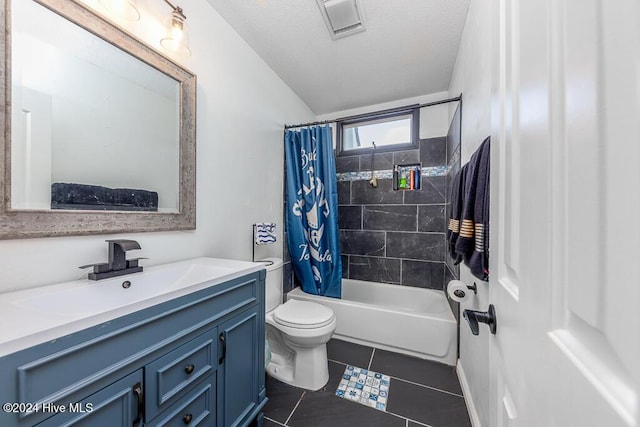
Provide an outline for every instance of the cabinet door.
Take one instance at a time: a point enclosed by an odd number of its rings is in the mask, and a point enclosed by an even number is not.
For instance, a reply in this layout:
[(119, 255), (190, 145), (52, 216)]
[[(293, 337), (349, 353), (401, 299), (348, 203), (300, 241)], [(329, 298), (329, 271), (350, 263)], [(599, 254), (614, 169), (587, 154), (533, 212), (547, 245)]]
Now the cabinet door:
[(252, 413), (259, 403), (259, 375), (265, 375), (260, 369), (264, 356), (264, 337), (260, 338), (259, 320), (258, 313), (253, 309), (236, 316), (219, 326), (219, 349), (218, 404), (218, 425), (225, 427), (239, 425)]
[[(142, 398), (142, 389), (143, 373), (141, 369), (131, 374), (78, 402), (64, 404), (64, 411), (40, 423), (37, 427), (51, 427), (68, 426), (79, 427), (83, 426), (90, 427), (103, 427), (132, 426), (137, 422), (141, 421), (141, 415), (139, 411), (143, 411)], [(56, 406), (60, 412), (61, 406)], [(54, 408), (43, 408), (51, 410)]]

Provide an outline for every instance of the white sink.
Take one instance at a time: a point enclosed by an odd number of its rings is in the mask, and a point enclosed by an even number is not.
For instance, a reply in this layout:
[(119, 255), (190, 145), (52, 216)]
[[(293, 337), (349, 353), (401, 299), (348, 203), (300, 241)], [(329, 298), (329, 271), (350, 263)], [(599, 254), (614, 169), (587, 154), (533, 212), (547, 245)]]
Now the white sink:
[(198, 258), (185, 261), (145, 268), (143, 272), (96, 281), (82, 280), (68, 282), (4, 294), (0, 294), (0, 312), (7, 320), (4, 325), (11, 324), (11, 328), (4, 327), (0, 332), (0, 356), (104, 322), (199, 290), (207, 288), (264, 268), (263, 264), (250, 262), (209, 258)]
[(39, 290), (38, 294), (13, 301), (19, 307), (62, 316), (76, 316), (80, 314), (87, 314), (91, 315), (137, 303), (183, 289), (187, 289), (195, 285), (228, 276), (236, 271), (237, 267), (221, 263), (217, 264), (210, 259), (201, 259), (192, 261), (163, 265), (138, 273), (97, 281), (80, 281), (72, 282), (74, 286), (63, 284), (44, 287)]

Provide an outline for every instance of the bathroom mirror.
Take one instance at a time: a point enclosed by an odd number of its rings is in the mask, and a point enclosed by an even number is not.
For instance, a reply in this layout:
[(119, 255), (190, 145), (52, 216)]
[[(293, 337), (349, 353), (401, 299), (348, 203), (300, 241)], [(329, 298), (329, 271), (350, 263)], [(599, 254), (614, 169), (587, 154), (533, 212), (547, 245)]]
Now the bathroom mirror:
[(4, 106), (0, 119), (3, 131), (0, 137), (0, 165), (4, 165), (0, 180), (3, 196), (0, 202), (0, 239), (127, 232), (195, 229), (195, 102), (196, 76), (114, 25), (77, 0), (0, 0), (0, 51), (4, 64), (0, 73), (0, 105)]

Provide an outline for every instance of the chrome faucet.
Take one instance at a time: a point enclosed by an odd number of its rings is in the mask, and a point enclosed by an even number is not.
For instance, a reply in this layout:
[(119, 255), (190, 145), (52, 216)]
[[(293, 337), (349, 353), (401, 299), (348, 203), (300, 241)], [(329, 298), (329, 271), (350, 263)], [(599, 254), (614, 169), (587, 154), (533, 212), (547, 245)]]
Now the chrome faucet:
[(143, 271), (143, 267), (139, 265), (139, 260), (144, 258), (140, 258), (126, 259), (126, 252), (130, 250), (142, 249), (136, 240), (120, 239), (115, 240), (106, 240), (109, 245), (109, 258), (107, 263), (99, 263), (80, 266), (81, 269), (93, 267), (93, 272), (88, 274), (88, 279), (93, 280), (99, 280), (124, 275)]

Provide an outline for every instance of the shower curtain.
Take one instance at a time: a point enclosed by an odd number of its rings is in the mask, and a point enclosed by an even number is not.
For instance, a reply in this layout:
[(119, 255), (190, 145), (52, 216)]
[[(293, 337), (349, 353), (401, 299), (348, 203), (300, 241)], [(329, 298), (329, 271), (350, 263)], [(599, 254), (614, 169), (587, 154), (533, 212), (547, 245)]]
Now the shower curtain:
[(337, 216), (337, 188), (335, 164), (330, 126), (314, 126), (295, 130), (289, 129), (285, 131), (286, 181), (286, 214), (287, 240), (294, 270), (301, 283), (303, 291), (312, 294), (340, 298), (342, 273)]

